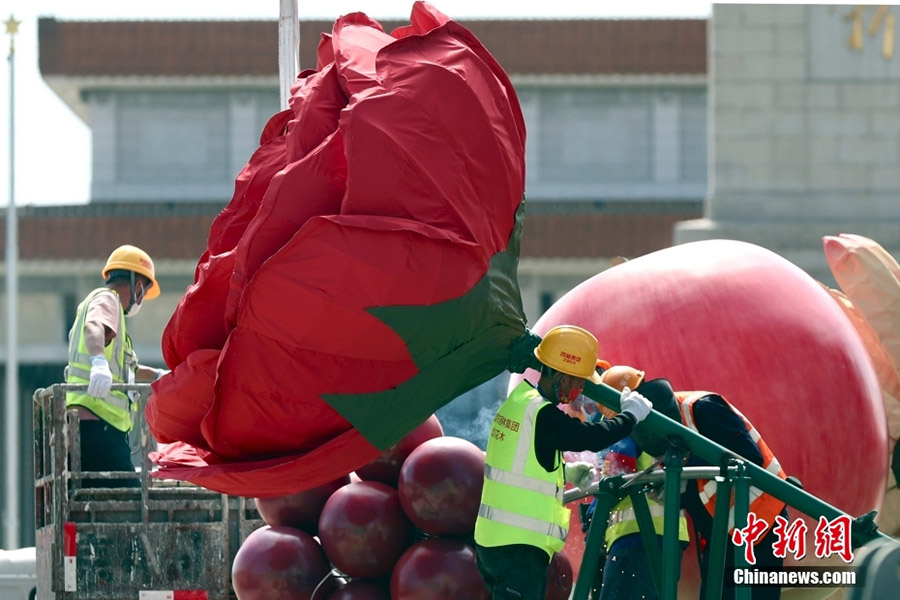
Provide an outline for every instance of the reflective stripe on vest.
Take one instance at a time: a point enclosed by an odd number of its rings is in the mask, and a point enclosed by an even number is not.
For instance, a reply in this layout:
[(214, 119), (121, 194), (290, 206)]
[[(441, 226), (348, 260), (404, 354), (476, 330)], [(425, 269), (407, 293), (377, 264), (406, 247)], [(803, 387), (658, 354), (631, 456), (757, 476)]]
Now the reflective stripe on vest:
[[(608, 550), (616, 540), (624, 536), (640, 532), (631, 497), (625, 497), (614, 506), (610, 513), (605, 536), (606, 546)], [(646, 498), (654, 529), (658, 535), (663, 535), (664, 519), (664, 505)], [(623, 473), (634, 473), (645, 469), (654, 463), (654, 458), (645, 452), (641, 452), (634, 462), (634, 466), (623, 469)], [(683, 510), (679, 510), (679, 540), (685, 542), (689, 541), (687, 522)]]
[[(107, 288), (98, 288), (91, 292), (78, 307), (76, 319), (69, 333), (70, 341), (69, 358), (66, 382), (74, 384), (86, 384), (90, 382), (91, 356), (86, 347), (84, 336), (84, 328), (90, 303), (99, 295), (106, 293), (115, 295), (115, 292)], [(130, 412), (132, 403), (125, 393), (119, 391), (109, 392), (105, 399), (96, 398), (83, 392), (68, 392), (66, 398), (66, 406), (83, 406), (114, 427), (122, 431), (130, 430), (132, 423)], [(136, 362), (126, 328), (124, 315), (117, 295), (116, 302), (119, 307), (119, 332), (104, 350), (104, 355), (108, 362), (114, 383), (128, 383)]]
[(564, 490), (559, 488), (554, 484), (546, 481), (495, 468), (485, 464), (484, 477), (493, 481), (533, 491), (547, 495), (554, 495), (562, 502), (564, 499)]
[[(628, 521), (636, 521), (636, 517), (634, 507), (628, 508), (617, 509), (610, 514), (608, 525), (611, 526)], [(664, 507), (658, 503), (652, 502), (648, 502), (648, 506), (651, 517), (664, 517)]]
[[(749, 510), (772, 527), (774, 523), (774, 519), (785, 506), (784, 502), (766, 493), (754, 486), (749, 487)], [(756, 429), (737, 408), (732, 405), (723, 398), (727, 407), (740, 418), (747, 430), (748, 434), (760, 450), (763, 460), (763, 468), (782, 479), (786, 479), (786, 475), (772, 452)], [(680, 412), (685, 425), (696, 432), (700, 433), (694, 421), (693, 408), (696, 401), (707, 396), (714, 395), (709, 392), (677, 392), (676, 396), (678, 400)], [(700, 498), (710, 515), (714, 516), (716, 492), (716, 481), (697, 479), (697, 484)], [(730, 532), (734, 526), (734, 499), (732, 494), (728, 519), (728, 526)], [(757, 543), (763, 538), (759, 537)]]
[(563, 505), (564, 480), (562, 454), (557, 452), (555, 468), (549, 472), (540, 465), (534, 453), (534, 435), (536, 415), (541, 408), (551, 405), (528, 383), (522, 382), (502, 405), (494, 418), (485, 456), (484, 486), (475, 529), (475, 540), (479, 545), (489, 547), (517, 544), (526, 544), (541, 548), (548, 553), (548, 559), (564, 547), (571, 512)]
[(568, 530), (555, 524), (522, 515), (512, 512), (482, 504), (479, 508), (478, 516), (487, 519), (543, 535), (565, 540)]

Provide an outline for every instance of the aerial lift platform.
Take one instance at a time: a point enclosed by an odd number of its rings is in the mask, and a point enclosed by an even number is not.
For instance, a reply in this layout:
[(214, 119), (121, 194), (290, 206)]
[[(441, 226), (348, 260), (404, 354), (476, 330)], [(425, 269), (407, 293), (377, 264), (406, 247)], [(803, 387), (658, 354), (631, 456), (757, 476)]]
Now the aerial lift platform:
[[(263, 523), (252, 500), (229, 496), (190, 484), (149, 477), (152, 466), (147, 455), (155, 446), (144, 419), (136, 417), (131, 444), (140, 457), (139, 472), (81, 472), (80, 463), (79, 417), (76, 411), (66, 411), (65, 392), (85, 390), (85, 385), (58, 384), (34, 392), (34, 444), (37, 600), (227, 600), (234, 598), (231, 582), (231, 562), (242, 540)], [(132, 392), (142, 411), (150, 394), (150, 384), (117, 385), (112, 388)], [(100, 480), (109, 487), (86, 487), (86, 480)], [(140, 487), (125, 487), (119, 484), (139, 478)]]

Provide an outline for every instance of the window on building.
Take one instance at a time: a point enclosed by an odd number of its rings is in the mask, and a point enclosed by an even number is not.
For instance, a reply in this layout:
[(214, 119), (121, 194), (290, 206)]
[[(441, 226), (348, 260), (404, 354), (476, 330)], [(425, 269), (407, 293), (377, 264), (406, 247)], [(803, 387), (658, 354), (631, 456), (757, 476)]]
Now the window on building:
[(187, 182), (219, 182), (233, 176), (229, 171), (229, 95), (220, 93), (191, 91), (190, 93), (174, 92), (136, 92), (119, 94), (116, 128), (117, 177), (118, 183), (153, 183), (160, 180)]
[(603, 200), (702, 199), (706, 186), (706, 92), (704, 88), (685, 86), (557, 86), (535, 85), (517, 88), (528, 133), (526, 141), (527, 190), (530, 198), (550, 200)]
[(61, 300), (62, 316), (62, 341), (68, 344), (69, 331), (76, 317), (78, 302), (74, 293), (64, 293)]
[(540, 294), (540, 314), (544, 313), (552, 306), (556, 299), (555, 294), (549, 291), (545, 291)]

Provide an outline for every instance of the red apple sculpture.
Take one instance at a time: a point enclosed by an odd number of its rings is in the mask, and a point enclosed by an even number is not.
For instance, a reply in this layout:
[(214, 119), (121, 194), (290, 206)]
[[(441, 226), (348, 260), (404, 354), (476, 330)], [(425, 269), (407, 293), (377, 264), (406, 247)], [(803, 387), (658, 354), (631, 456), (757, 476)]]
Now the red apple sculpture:
[(480, 503), (484, 473), (484, 452), (471, 442), (452, 436), (444, 436), (425, 441), (411, 453), (402, 466), (398, 483), (399, 498), (404, 511), (416, 527), (431, 535), (459, 535), (473, 532)]
[(308, 533), (288, 527), (276, 527), (264, 526), (249, 534), (236, 553), (232, 566), (232, 585), (238, 600), (269, 600), (276, 598), (283, 600), (311, 600), (314, 590), (329, 573), (331, 569), (318, 543)]
[(363, 467), (355, 471), (361, 480), (378, 481), (396, 487), (403, 463), (413, 450), (426, 441), (443, 435), (443, 430), (437, 415), (431, 415), (427, 420), (414, 429), (396, 444), (383, 452), (380, 456)]
[(333, 492), (350, 482), (352, 478), (348, 475), (323, 485), (291, 495), (269, 498), (256, 498), (255, 503), (258, 511), (263, 520), (270, 526), (287, 526), (305, 531), (313, 535), (317, 534), (318, 522), (322, 509)]
[(474, 549), (460, 540), (436, 537), (423, 540), (410, 547), (398, 560), (391, 577), (391, 597), (395, 599), (410, 600), (489, 600), (490, 596), (476, 566)]
[(338, 587), (327, 596), (327, 600), (391, 600), (388, 585), (373, 581), (363, 580), (352, 580)]
[(389, 574), (398, 558), (411, 543), (414, 529), (404, 513), (394, 488), (378, 482), (359, 482), (346, 485), (334, 492), (323, 508), (318, 525), (319, 537), (327, 557), (336, 568), (350, 577), (376, 578)]
[(572, 564), (566, 553), (561, 552), (555, 554), (551, 560), (548, 570), (547, 577), (546, 600), (568, 600), (574, 585)]

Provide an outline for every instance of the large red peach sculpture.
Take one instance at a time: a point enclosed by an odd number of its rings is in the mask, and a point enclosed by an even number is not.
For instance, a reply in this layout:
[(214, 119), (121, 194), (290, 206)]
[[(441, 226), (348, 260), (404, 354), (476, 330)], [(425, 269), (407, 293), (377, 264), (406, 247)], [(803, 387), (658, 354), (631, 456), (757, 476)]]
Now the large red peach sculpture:
[[(880, 509), (887, 479), (887, 429), (879, 382), (866, 348), (844, 312), (821, 285), (795, 265), (770, 251), (742, 241), (712, 240), (676, 246), (617, 265), (581, 283), (557, 301), (535, 324), (534, 331), (542, 336), (552, 326), (565, 323), (581, 326), (598, 336), (601, 357), (613, 364), (628, 364), (645, 370), (647, 378), (666, 377), (677, 390), (711, 390), (722, 394), (750, 419), (766, 440), (788, 474), (799, 478), (807, 491), (853, 516)], [(576, 527), (571, 527), (566, 553), (579, 556), (585, 538)], [(526, 372), (525, 377), (536, 382), (537, 373)], [(509, 385), (515, 386), (523, 376), (513, 376)], [(573, 562), (577, 574), (580, 556)]]

